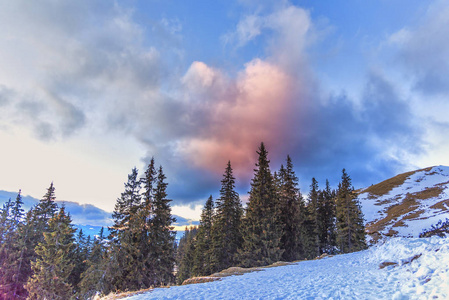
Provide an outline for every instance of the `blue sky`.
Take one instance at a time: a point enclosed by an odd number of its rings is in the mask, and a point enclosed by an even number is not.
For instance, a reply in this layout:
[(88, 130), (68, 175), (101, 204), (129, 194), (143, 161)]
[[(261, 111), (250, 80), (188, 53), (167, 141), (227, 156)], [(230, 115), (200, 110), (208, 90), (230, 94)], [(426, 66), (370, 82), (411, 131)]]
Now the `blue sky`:
[(251, 1), (82, 1), (70, 2), (48, 1), (0, 1), (0, 91), (1, 189), (11, 191), (22, 189), (23, 193), (40, 198), (53, 180), (58, 199), (90, 204), (111, 211), (129, 173), (135, 165), (142, 173), (152, 155), (165, 168), (175, 214), (198, 218), (200, 209), (209, 195), (217, 196), (226, 162), (230, 159), (234, 169), (239, 193), (246, 198), (259, 143), (265, 141), (274, 171), (291, 154), (303, 193), (307, 194), (311, 178), (316, 177), (323, 186), (326, 177), (336, 187), (342, 167), (347, 169), (356, 187), (364, 187), (401, 172), (432, 165), (449, 165), (447, 132), (449, 124), (449, 4), (445, 1)]

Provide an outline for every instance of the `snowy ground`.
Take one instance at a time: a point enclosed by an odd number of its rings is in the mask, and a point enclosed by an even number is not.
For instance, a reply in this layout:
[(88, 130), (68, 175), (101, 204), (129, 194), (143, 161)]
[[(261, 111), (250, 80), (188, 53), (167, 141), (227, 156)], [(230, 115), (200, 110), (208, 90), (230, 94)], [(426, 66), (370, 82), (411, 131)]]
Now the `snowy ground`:
[[(367, 193), (360, 194), (358, 198), (361, 202), (362, 210), (367, 224), (375, 222), (386, 217), (388, 213), (388, 209), (402, 203), (407, 197), (415, 195), (432, 188), (439, 187), (443, 188), (442, 192), (436, 197), (430, 197), (426, 199), (415, 199), (417, 205), (409, 213), (403, 214), (389, 221), (385, 228), (379, 232), (386, 235), (392, 227), (397, 232), (396, 236), (411, 237), (418, 237), (420, 233), (434, 225), (440, 220), (444, 221), (449, 215), (449, 206), (443, 201), (449, 199), (449, 167), (443, 166), (437, 166), (428, 171), (423, 170), (415, 173), (406, 179), (403, 184), (394, 188), (386, 194), (381, 196), (374, 196)], [(440, 202), (445, 209), (438, 208), (433, 206)], [(399, 225), (394, 225), (399, 221)]]
[[(318, 260), (301, 262), (291, 265), (266, 269), (262, 271), (224, 278), (220, 281), (167, 288), (159, 288), (147, 293), (126, 298), (130, 300), (157, 299), (310, 299), (449, 299), (449, 238), (433, 237), (429, 239), (405, 238), (394, 238), (381, 245), (374, 246), (365, 251)], [(379, 265), (384, 262), (396, 263), (380, 270)]]

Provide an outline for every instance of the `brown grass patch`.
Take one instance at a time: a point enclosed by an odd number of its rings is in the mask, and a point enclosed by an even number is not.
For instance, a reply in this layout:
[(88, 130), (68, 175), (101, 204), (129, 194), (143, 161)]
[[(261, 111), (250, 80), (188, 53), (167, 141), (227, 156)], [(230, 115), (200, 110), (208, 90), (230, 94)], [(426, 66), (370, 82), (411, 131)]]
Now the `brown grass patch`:
[(209, 276), (212, 277), (226, 277), (236, 275), (244, 275), (242, 274), (253, 272), (260, 271), (263, 269), (254, 267), (253, 268), (233, 267), (231, 267), (229, 268), (213, 274)]
[(368, 233), (373, 232), (380, 232), (386, 228), (386, 226), (396, 222), (396, 223), (402, 219), (401, 216), (402, 216), (413, 211), (418, 207), (418, 203), (413, 199), (406, 197), (402, 202), (402, 203), (390, 206), (385, 212), (388, 215), (384, 218), (367, 225), (366, 228)]
[(408, 197), (419, 200), (423, 200), (431, 198), (435, 198), (441, 195), (443, 191), (446, 188), (443, 186), (433, 186), (435, 187), (426, 188), (425, 190), (415, 193), (407, 195)]
[(418, 218), (426, 211), (424, 210), (418, 210), (418, 211), (408, 214), (402, 218), (404, 219), (402, 220), (420, 219)]
[(446, 200), (443, 200), (431, 206), (430, 208), (442, 210), (440, 211), (448, 211), (449, 203), (449, 199), (444, 199)]
[(108, 295), (100, 298), (94, 297), (94, 299), (105, 300), (113, 300), (120, 299), (132, 296), (141, 294), (147, 292), (154, 290), (152, 289), (154, 288), (149, 288), (147, 289), (143, 289), (138, 291), (134, 291), (118, 293), (114, 294), (115, 293), (111, 293)]
[(384, 261), (386, 262), (382, 262), (379, 266), (379, 269), (382, 269), (389, 266), (396, 266), (399, 264), (395, 262)]
[(430, 171), (431, 167), (429, 168), (407, 172), (396, 176), (369, 187), (362, 191), (368, 193), (374, 196), (381, 196), (386, 194), (396, 187), (397, 187), (403, 184), (409, 177), (417, 172), (422, 171)]
[[(405, 226), (404, 220), (417, 219), (424, 213), (424, 210), (417, 210), (421, 201), (427, 199), (439, 197), (443, 192), (446, 187), (446, 183), (444, 183), (412, 194), (408, 193), (400, 203), (388, 207), (384, 213), (387, 214), (385, 218), (372, 222), (371, 224), (367, 224), (366, 228), (368, 233), (369, 234), (383, 231), (387, 226), (391, 225), (394, 227)], [(449, 200), (443, 200), (430, 207), (435, 209), (438, 208), (445, 211), (449, 210), (443, 205), (446, 204), (449, 206)], [(383, 205), (400, 200), (400, 195), (394, 198), (383, 201), (378, 205)], [(397, 176), (402, 176), (400, 179), (396, 179), (392, 182), (398, 182), (401, 180), (405, 180), (402, 175), (410, 174), (408, 176), (418, 171), (406, 173)], [(386, 236), (392, 236), (397, 233), (393, 230), (389, 230), (396, 233), (390, 232)], [(392, 187), (394, 184), (388, 184), (384, 186)], [(422, 170), (431, 170), (429, 168)], [(378, 236), (376, 240), (380, 239)], [(380, 192), (380, 189), (376, 190)]]
[(220, 278), (218, 277), (194, 277), (192, 278), (187, 279), (181, 284), (183, 285), (194, 284), (210, 282), (220, 280)]

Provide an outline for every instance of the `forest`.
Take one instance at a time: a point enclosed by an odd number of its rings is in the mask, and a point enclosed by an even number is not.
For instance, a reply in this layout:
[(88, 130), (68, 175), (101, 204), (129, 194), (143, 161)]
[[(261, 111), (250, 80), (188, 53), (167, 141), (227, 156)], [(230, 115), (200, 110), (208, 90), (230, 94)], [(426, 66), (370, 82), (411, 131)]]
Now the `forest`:
[(36, 206), (24, 213), (20, 190), (15, 200), (10, 200), (0, 209), (0, 294), (6, 299), (90, 299), (97, 295), (106, 295), (112, 292), (129, 291), (179, 284), (191, 277), (208, 275), (232, 266), (253, 267), (266, 265), (279, 261), (294, 261), (314, 258), (324, 253), (331, 254), (355, 252), (366, 248), (363, 215), (350, 177), (344, 168), (337, 189), (333, 190), (327, 180), (324, 188), (320, 189), (317, 181), (313, 177), (308, 195), (301, 194), (291, 158), (287, 156), (285, 166), (281, 165), (279, 170), (272, 172), (266, 147), (262, 142), (257, 151), (258, 157), (255, 167), (246, 207), (244, 207), (235, 188), (236, 184), (231, 162), (227, 163), (222, 179), (218, 198), (214, 201), (212, 195), (208, 198), (203, 209), (199, 226), (187, 228), (180, 241), (176, 242), (170, 203), (167, 193), (167, 181), (162, 167), (157, 168), (153, 157), (141, 178), (136, 167), (130, 173), (123, 192), (116, 202), (112, 217), (115, 222), (105, 237), (103, 228), (97, 236), (90, 237), (75, 229), (64, 206), (58, 207), (53, 182)]

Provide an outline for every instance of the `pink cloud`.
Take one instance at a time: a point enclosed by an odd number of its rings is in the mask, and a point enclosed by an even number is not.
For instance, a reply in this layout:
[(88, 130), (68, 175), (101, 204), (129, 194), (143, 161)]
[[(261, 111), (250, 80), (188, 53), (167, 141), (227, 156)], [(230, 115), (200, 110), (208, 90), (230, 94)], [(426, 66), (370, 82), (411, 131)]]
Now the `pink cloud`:
[[(247, 64), (234, 81), (224, 79), (222, 74), (210, 68), (203, 63), (193, 63), (185, 78), (189, 78), (190, 85), (186, 88), (196, 90), (196, 95), (199, 87), (208, 90), (203, 96), (217, 99), (215, 104), (202, 112), (210, 115), (207, 129), (203, 128), (204, 134), (184, 141), (181, 145), (179, 150), (197, 167), (219, 173), (223, 172), (226, 162), (230, 160), (237, 175), (247, 177), (251, 174), (255, 161), (256, 156), (255, 152), (258, 146), (262, 141), (273, 148), (285, 138), (283, 128), (287, 123), (293, 99), (292, 92), (297, 89), (292, 78), (276, 65), (259, 59), (255, 59)], [(214, 81), (222, 83), (227, 82), (226, 88), (219, 91), (210, 88)], [(228, 89), (228, 93), (223, 92)]]

